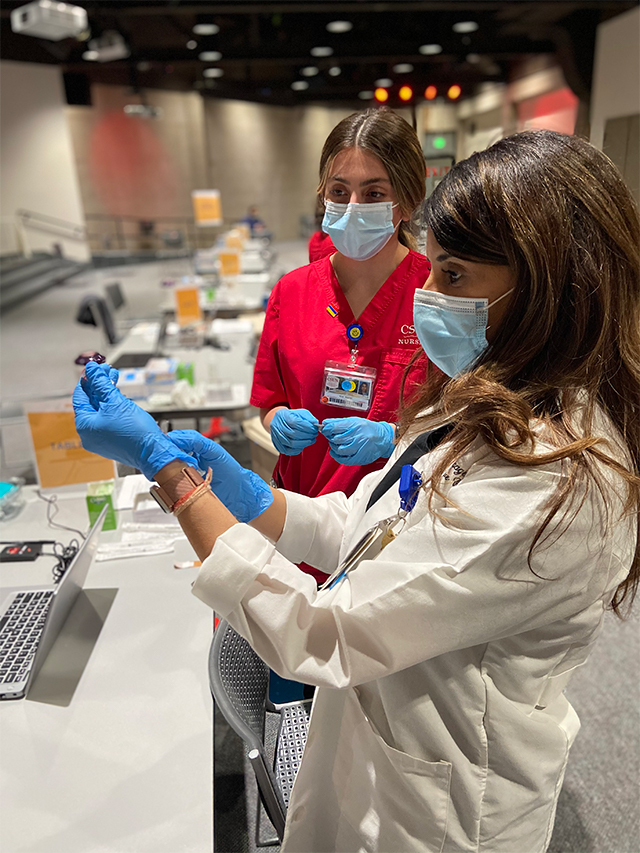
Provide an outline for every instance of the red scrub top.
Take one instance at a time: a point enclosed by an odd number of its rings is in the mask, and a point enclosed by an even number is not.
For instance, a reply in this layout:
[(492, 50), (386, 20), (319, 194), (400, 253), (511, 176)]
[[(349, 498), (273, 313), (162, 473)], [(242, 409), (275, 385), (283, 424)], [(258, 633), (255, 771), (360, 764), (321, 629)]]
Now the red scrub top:
[[(329, 257), (291, 272), (277, 283), (270, 297), (255, 366), (251, 404), (264, 410), (278, 405), (307, 409), (321, 422), (326, 418), (361, 416), (376, 421), (396, 422), (403, 371), (419, 344), (413, 327), (413, 300), (415, 290), (425, 284), (430, 268), (427, 258), (411, 250), (382, 286), (357, 320), (364, 330), (358, 348), (357, 363), (375, 368), (377, 372), (371, 407), (367, 413), (321, 403), (324, 369), (327, 359), (348, 363), (351, 350), (346, 333), (347, 327), (356, 321), (336, 277)], [(273, 475), (278, 486), (312, 497), (337, 490), (351, 496), (364, 475), (384, 467), (385, 458), (364, 466), (341, 465), (330, 457), (328, 441), (320, 434), (315, 443), (295, 456), (280, 455)], [(425, 380), (426, 358), (422, 356), (412, 369), (406, 391), (410, 397), (410, 387), (422, 384)], [(327, 576), (302, 566), (320, 580)]]
[(308, 246), (309, 260), (312, 263), (328, 255), (332, 254), (337, 251), (330, 237), (322, 231), (316, 231), (311, 235)]

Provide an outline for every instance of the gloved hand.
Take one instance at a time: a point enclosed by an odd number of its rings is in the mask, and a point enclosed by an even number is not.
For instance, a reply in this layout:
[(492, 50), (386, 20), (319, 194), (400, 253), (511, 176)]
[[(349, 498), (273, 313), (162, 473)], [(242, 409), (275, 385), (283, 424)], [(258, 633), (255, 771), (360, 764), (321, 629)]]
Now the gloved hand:
[[(119, 377), (119, 372), (117, 369), (113, 368), (107, 363), (100, 363), (102, 364), (96, 363), (99, 368), (110, 380), (114, 386), (117, 385)], [(99, 406), (99, 402), (93, 391), (85, 379), (86, 371), (84, 371), (80, 384), (87, 394), (87, 395), (93, 408), (97, 411)]]
[(273, 494), (269, 486), (257, 474), (242, 467), (222, 446), (193, 430), (174, 430), (167, 435), (178, 448), (194, 455), (199, 468), (205, 473), (210, 467), (212, 471), (211, 488), (216, 495), (240, 522), (249, 522), (261, 514), (273, 503)]
[(118, 390), (112, 380), (112, 368), (107, 364), (100, 365), (90, 361), (85, 368), (86, 378), (79, 381), (73, 393), (76, 429), (86, 450), (140, 469), (149, 480), (164, 466), (177, 459), (194, 468), (195, 460), (189, 455), (180, 451), (161, 430), (153, 418)]
[(392, 454), (394, 447), (395, 430), (391, 424), (383, 421), (377, 422), (358, 417), (324, 419), (320, 431), (328, 439), (331, 457), (339, 463), (347, 465), (365, 465), (375, 461), (380, 458), (388, 458)]
[(319, 431), (319, 421), (307, 409), (288, 409), (284, 408), (278, 410), (272, 418), (270, 429), (272, 441), (279, 453), (287, 455), (298, 455), (302, 450), (316, 441)]

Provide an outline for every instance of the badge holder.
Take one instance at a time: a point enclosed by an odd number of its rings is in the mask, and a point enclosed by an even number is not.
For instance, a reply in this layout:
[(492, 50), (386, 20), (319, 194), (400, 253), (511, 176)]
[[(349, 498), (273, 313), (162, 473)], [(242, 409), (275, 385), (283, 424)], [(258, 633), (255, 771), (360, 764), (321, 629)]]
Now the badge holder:
[(343, 363), (335, 361), (327, 361), (324, 368), (323, 387), (321, 402), (325, 404), (365, 412), (369, 410), (371, 406), (375, 381), (377, 373), (376, 369), (352, 363)]
[(330, 589), (338, 584), (363, 561), (373, 559), (403, 531), (408, 515), (415, 506), (422, 483), (422, 475), (411, 465), (407, 464), (402, 467), (399, 486), (400, 506), (397, 513), (393, 516), (383, 519), (367, 531), (351, 550), (345, 559), (319, 588), (321, 590)]

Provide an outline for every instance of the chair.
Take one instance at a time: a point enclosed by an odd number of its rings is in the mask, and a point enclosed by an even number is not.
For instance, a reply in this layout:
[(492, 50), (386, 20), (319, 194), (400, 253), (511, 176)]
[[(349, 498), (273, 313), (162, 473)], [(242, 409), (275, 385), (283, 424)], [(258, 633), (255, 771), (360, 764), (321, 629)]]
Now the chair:
[[(226, 621), (221, 620), (216, 629), (209, 656), (209, 676), (211, 691), (216, 705), (232, 728), (243, 740), (248, 750), (248, 758), (253, 768), (262, 802), (280, 841), (283, 837), (285, 821), (290, 795), (306, 742), (311, 702), (306, 700), (275, 705), (268, 699), (269, 669), (247, 642)], [(279, 715), (275, 754), (272, 760), (265, 745), (265, 723), (268, 710)], [(256, 826), (256, 846), (266, 846), (277, 843), (275, 838), (265, 842), (259, 838), (259, 814)]]
[(76, 316), (76, 321), (82, 324), (95, 326), (101, 329), (109, 345), (115, 345), (119, 339), (115, 327), (112, 314), (106, 301), (103, 297), (92, 294), (88, 294), (82, 298)]

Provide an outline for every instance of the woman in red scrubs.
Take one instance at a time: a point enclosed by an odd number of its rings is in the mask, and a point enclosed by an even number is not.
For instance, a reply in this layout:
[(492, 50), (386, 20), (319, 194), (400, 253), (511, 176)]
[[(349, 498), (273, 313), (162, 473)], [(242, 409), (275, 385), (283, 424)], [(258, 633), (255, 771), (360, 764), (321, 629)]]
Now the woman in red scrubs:
[[(394, 446), (396, 417), (403, 373), (418, 346), (413, 324), (413, 295), (428, 278), (429, 265), (425, 257), (414, 250), (415, 242), (409, 222), (425, 195), (425, 164), (419, 140), (408, 122), (387, 109), (374, 109), (351, 115), (336, 126), (325, 143), (321, 157), (318, 195), (325, 208), (323, 227), (337, 249), (334, 253), (281, 278), (271, 295), (255, 367), (251, 403), (261, 409), (261, 418), (280, 454), (274, 473), (276, 485), (311, 497), (338, 490), (350, 495), (365, 474), (383, 467)], [(407, 389), (424, 381), (426, 362), (421, 359), (412, 368)], [(322, 581), (324, 576), (316, 570), (301, 566)]]

